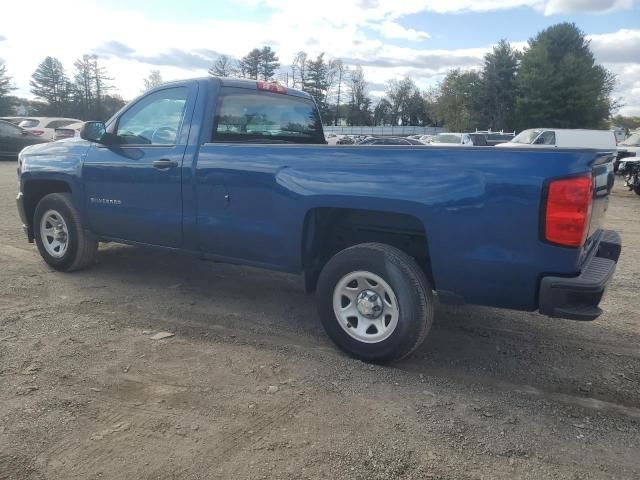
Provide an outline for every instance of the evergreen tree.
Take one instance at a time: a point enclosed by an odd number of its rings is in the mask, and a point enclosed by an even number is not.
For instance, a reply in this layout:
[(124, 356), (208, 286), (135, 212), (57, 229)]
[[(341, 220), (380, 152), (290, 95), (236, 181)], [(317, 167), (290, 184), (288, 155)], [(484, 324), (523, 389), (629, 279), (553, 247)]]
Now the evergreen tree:
[(327, 96), (329, 87), (329, 69), (327, 64), (324, 60), (324, 53), (322, 53), (314, 60), (308, 60), (306, 67), (306, 74), (304, 86), (304, 91), (308, 92), (315, 100), (320, 112), (322, 118), (325, 119), (328, 112)]
[(251, 79), (258, 80), (259, 76), (261, 72), (260, 68), (262, 55), (261, 54), (261, 49), (255, 48), (240, 60), (239, 64), (240, 72), (242, 77)]
[(269, 46), (265, 46), (260, 50), (259, 75), (260, 78), (265, 81), (268, 81), (272, 79), (276, 71), (280, 66), (279, 60), (275, 52)]
[(37, 97), (47, 102), (49, 106), (48, 110), (50, 114), (62, 115), (67, 113), (70, 91), (70, 83), (67, 77), (62, 64), (57, 58), (47, 56), (39, 65), (33, 74), (30, 83), (32, 93)]
[(539, 126), (567, 128), (602, 128), (614, 105), (610, 96), (615, 84), (615, 77), (600, 65), (596, 64), (587, 39), (584, 34), (574, 23), (561, 23), (548, 28), (529, 40), (529, 47), (524, 53), (517, 74), (516, 116), (520, 129)]
[(506, 40), (502, 40), (493, 49), (493, 51), (485, 55), (479, 91), (474, 107), (478, 112), (479, 120), (484, 128), (490, 128), (495, 130), (504, 129), (513, 129), (514, 104), (516, 95), (515, 88), (516, 71), (518, 63), (518, 56)]
[(6, 65), (0, 61), (0, 114), (4, 115), (11, 114), (13, 106), (13, 98), (9, 95), (13, 89), (11, 82), (11, 78), (7, 72)]

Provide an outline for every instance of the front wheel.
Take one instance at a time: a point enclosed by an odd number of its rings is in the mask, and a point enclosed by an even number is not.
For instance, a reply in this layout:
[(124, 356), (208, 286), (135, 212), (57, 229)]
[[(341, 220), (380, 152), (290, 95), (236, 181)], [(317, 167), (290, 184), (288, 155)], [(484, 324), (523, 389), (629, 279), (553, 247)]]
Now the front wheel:
[(47, 264), (57, 270), (64, 271), (73, 271), (88, 267), (93, 263), (96, 253), (98, 244), (83, 228), (78, 211), (73, 204), (70, 193), (52, 193), (43, 197), (36, 206), (33, 226), (36, 244), (40, 254)]
[(327, 333), (337, 346), (350, 355), (361, 360), (382, 363), (401, 359), (415, 350), (424, 340), (432, 324), (433, 318), (433, 294), (427, 278), (414, 260), (401, 250), (385, 244), (367, 243), (348, 248), (338, 253), (325, 265), (318, 280), (317, 299), (320, 318)]

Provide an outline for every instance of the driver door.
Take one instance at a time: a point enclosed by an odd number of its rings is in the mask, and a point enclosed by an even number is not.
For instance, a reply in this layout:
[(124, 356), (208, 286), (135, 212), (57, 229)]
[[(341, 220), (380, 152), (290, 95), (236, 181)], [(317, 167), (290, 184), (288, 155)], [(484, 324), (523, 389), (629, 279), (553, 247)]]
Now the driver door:
[(168, 247), (179, 247), (182, 243), (182, 203), (181, 186), (183, 161), (190, 167), (190, 160), (184, 158), (188, 138), (189, 122), (195, 101), (197, 86), (193, 84), (182, 86), (173, 86), (158, 90), (143, 97), (126, 109), (115, 121), (109, 124), (108, 131), (118, 136), (117, 146), (92, 145), (83, 164), (83, 177), (85, 189), (85, 203), (91, 230), (100, 236)]

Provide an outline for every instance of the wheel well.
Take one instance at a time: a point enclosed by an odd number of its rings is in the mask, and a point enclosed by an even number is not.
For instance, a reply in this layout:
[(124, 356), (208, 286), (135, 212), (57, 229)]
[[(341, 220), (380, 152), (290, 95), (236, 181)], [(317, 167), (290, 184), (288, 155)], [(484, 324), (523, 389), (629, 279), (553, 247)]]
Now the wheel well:
[(309, 211), (305, 218), (302, 251), (302, 263), (305, 274), (306, 291), (313, 291), (322, 268), (327, 261), (338, 252), (353, 245), (370, 242), (384, 243), (396, 247), (414, 258), (429, 280), (433, 289), (435, 288), (428, 248), (427, 237), (423, 223), (416, 217), (405, 214), (372, 210), (339, 208), (316, 208)]
[(37, 204), (43, 197), (51, 193), (55, 193), (66, 192), (71, 193), (71, 188), (66, 182), (57, 180), (32, 180), (27, 182), (23, 188), (25, 211), (29, 223), (29, 227), (31, 227), (33, 223), (33, 218)]

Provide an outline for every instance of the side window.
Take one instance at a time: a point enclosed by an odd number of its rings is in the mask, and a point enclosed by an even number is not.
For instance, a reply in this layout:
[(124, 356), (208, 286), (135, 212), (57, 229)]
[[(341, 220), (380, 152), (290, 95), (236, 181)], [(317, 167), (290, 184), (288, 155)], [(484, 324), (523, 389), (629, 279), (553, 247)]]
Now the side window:
[(20, 129), (14, 126), (7, 123), (1, 122), (0, 123), (0, 136), (2, 136), (6, 137), (11, 136), (13, 137), (21, 135), (21, 133)]
[(118, 120), (116, 133), (123, 144), (136, 145), (172, 145), (176, 143), (178, 134), (182, 123), (188, 92), (187, 87), (176, 87), (158, 91), (143, 98), (126, 111)]
[(212, 142), (293, 143), (326, 143), (322, 134), (322, 125), (315, 104), (309, 99), (276, 93), (262, 92), (255, 92), (244, 89), (226, 89), (220, 97), (218, 108), (214, 123)]
[(546, 145), (554, 145), (556, 144), (555, 133), (556, 132), (550, 131), (545, 131), (536, 139), (535, 144)]

